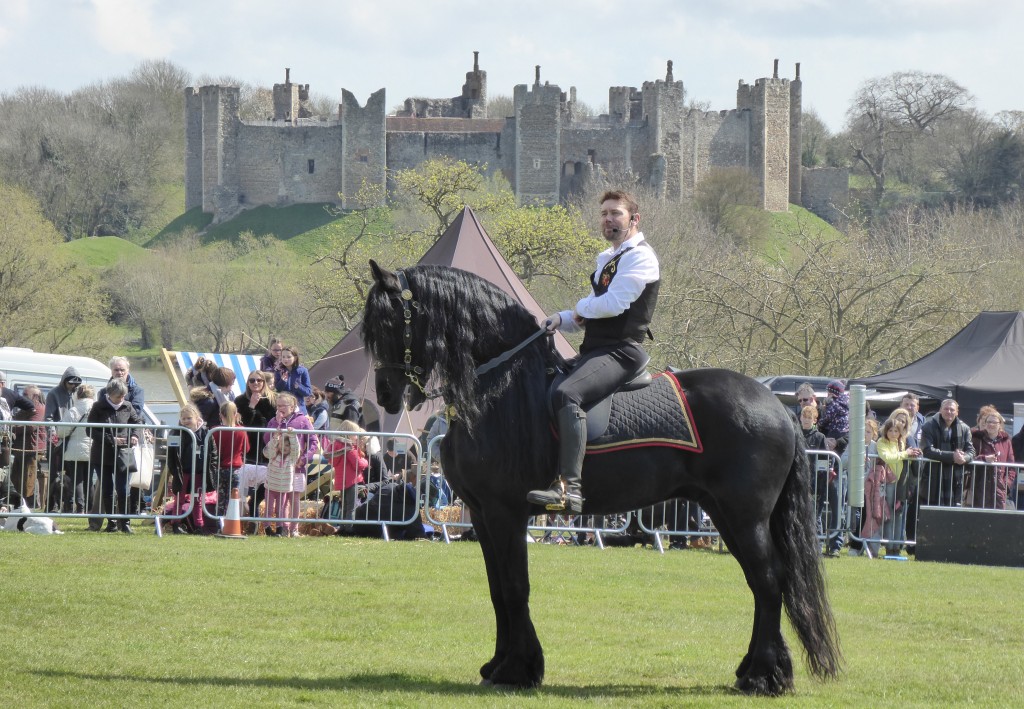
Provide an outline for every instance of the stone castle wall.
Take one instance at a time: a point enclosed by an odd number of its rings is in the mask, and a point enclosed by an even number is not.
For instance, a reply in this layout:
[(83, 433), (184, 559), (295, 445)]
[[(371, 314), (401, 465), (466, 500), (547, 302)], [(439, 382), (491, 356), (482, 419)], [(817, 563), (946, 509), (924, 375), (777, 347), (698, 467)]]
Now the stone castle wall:
[(385, 186), (387, 170), (412, 168), (433, 157), (447, 156), (501, 171), (508, 178), (520, 203), (555, 203), (581, 188), (586, 178), (599, 170), (615, 175), (628, 170), (667, 197), (691, 197), (697, 184), (715, 167), (744, 167), (757, 177), (765, 210), (782, 211), (808, 188), (800, 176), (800, 133), (802, 90), (798, 72), (793, 82), (774, 75), (749, 84), (739, 81), (735, 110), (705, 113), (685, 110), (683, 82), (674, 80), (670, 61), (665, 77), (641, 86), (609, 88), (609, 114), (595, 119), (578, 117), (574, 89), (567, 92), (541, 80), (538, 66), (534, 83), (513, 88), (514, 117), (486, 119), (487, 79), (476, 58), (459, 97), (451, 99), (415, 99), (395, 116), (386, 116), (384, 88), (374, 93), (362, 107), (352, 93), (343, 90), (338, 121), (306, 120), (309, 85), (292, 84), (286, 70), (286, 83), (275, 85), (275, 120), (257, 124), (238, 121), (238, 89), (212, 86), (186, 90), (186, 207), (200, 206), (220, 221), (248, 206), (302, 202), (339, 202), (339, 191), (351, 207), (362, 182)]
[(844, 218), (841, 211), (847, 208), (850, 199), (849, 180), (849, 170), (845, 168), (803, 168), (802, 173), (802, 205), (829, 223), (840, 224)]

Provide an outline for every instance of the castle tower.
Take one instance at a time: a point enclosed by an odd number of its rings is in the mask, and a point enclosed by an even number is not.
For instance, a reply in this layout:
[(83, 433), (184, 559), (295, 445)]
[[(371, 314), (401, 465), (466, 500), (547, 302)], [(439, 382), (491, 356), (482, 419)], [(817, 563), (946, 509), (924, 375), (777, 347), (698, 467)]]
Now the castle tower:
[(341, 121), (342, 125), (342, 178), (341, 191), (345, 197), (343, 207), (363, 206), (356, 203), (355, 198), (364, 180), (371, 185), (385, 186), (386, 152), (386, 122), (385, 89), (381, 88), (370, 96), (365, 107), (361, 107), (353, 94), (349, 90), (342, 89)]
[(562, 93), (557, 85), (540, 85), (540, 66), (536, 66), (534, 86), (518, 85), (514, 88), (515, 129), (514, 190), (519, 204), (527, 204), (537, 201), (547, 205), (557, 204), (560, 196), (560, 157)]
[(462, 99), (467, 111), (467, 118), (485, 118), (487, 114), (487, 76), (485, 71), (481, 71), (479, 67), (479, 51), (473, 51), (474, 61), (472, 72), (466, 72), (466, 81), (462, 87)]
[(199, 92), (202, 115), (201, 119), (202, 211), (213, 214), (216, 222), (231, 218), (239, 209), (240, 188), (237, 143), (239, 120), (239, 88), (212, 85), (202, 87)]
[(300, 98), (299, 94), (300, 86), (290, 82), (290, 68), (286, 68), (285, 82), (281, 84), (274, 84), (273, 89), (274, 121), (293, 121), (300, 116)]
[(788, 210), (790, 187), (790, 80), (778, 78), (778, 60), (775, 60), (775, 67), (772, 78), (757, 79), (753, 87), (740, 80), (737, 92), (737, 108), (750, 111), (750, 162), (749, 167), (760, 183), (762, 195), (761, 207), (768, 211), (779, 212)]
[(650, 147), (651, 158), (647, 176), (657, 187), (662, 196), (677, 199), (681, 197), (683, 188), (682, 169), (683, 102), (684, 96), (683, 82), (673, 80), (673, 62), (668, 60), (665, 81), (644, 82), (642, 92), (643, 107), (650, 127)]
[(790, 152), (789, 167), (790, 175), (789, 202), (798, 205), (802, 205), (802, 83), (800, 77), (800, 63), (795, 63), (795, 77), (790, 83)]
[(189, 86), (185, 91), (185, 207), (186, 211), (202, 206), (203, 202), (202, 117), (203, 119), (202, 102), (199, 92)]

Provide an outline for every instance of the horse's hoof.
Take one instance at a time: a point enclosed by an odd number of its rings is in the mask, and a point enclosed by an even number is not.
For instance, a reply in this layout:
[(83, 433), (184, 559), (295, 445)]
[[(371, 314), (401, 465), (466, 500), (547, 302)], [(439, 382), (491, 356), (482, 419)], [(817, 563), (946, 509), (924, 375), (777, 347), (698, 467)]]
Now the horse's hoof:
[(482, 678), (480, 681), (479, 685), (484, 687), (493, 686), (493, 682), (488, 678)]
[(756, 677), (751, 675), (747, 675), (738, 679), (735, 684), (736, 689), (745, 694), (753, 696), (766, 696), (773, 697), (780, 696), (788, 691), (792, 689), (792, 681), (787, 682), (783, 679), (773, 675)]

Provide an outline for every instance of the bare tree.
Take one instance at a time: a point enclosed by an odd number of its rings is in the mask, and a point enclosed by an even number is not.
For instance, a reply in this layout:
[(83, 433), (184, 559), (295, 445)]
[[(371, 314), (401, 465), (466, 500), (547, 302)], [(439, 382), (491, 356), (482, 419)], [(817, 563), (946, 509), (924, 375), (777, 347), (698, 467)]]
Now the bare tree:
[(875, 195), (880, 198), (884, 193), (887, 173), (893, 158), (908, 154), (915, 138), (933, 132), (939, 123), (950, 118), (971, 105), (973, 99), (966, 89), (945, 75), (912, 71), (895, 73), (865, 82), (857, 92), (847, 113), (848, 121), (847, 131), (854, 157), (868, 172), (875, 184)]

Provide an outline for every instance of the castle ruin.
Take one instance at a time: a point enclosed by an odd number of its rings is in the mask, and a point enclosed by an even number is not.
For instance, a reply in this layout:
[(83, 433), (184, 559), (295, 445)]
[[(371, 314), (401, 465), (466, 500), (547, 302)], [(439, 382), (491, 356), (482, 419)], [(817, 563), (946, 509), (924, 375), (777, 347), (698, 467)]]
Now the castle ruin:
[(313, 118), (305, 107), (310, 86), (292, 83), (287, 68), (284, 83), (273, 86), (274, 114), (265, 121), (239, 120), (239, 88), (213, 85), (186, 89), (186, 209), (200, 207), (219, 223), (252, 206), (320, 202), (351, 206), (362, 181), (386, 186), (388, 171), (412, 168), (431, 158), (444, 156), (486, 166), (489, 172), (500, 171), (509, 179), (519, 203), (555, 204), (580, 187), (595, 170), (636, 173), (664, 197), (691, 197), (697, 184), (714, 168), (748, 168), (760, 184), (761, 204), (768, 211), (785, 211), (790, 203), (802, 204), (800, 124), (802, 92), (799, 63), (792, 80), (778, 77), (778, 59), (772, 77), (738, 83), (736, 108), (712, 113), (685, 109), (683, 82), (674, 79), (671, 60), (664, 78), (645, 82), (641, 87), (610, 87), (607, 114), (594, 118), (580, 116), (574, 87), (567, 92), (542, 80), (538, 65), (532, 85), (517, 85), (513, 91), (514, 116), (490, 117), (487, 110), (487, 78), (474, 51), (473, 69), (467, 72), (461, 95), (448, 99), (409, 98), (395, 116), (386, 115), (385, 89), (376, 90), (362, 107), (351, 92), (343, 89), (336, 119)]

